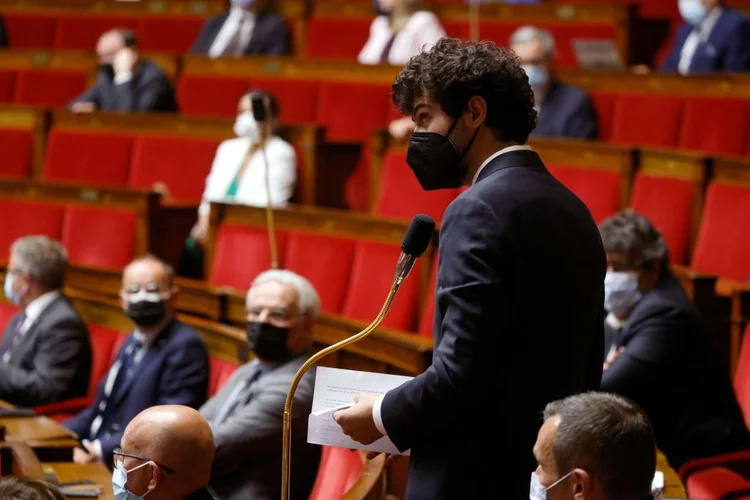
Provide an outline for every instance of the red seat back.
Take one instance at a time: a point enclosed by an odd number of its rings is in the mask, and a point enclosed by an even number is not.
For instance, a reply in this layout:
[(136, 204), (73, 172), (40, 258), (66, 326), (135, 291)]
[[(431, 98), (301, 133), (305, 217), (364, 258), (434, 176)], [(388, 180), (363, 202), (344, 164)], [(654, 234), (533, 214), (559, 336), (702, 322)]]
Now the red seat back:
[(435, 255), (432, 267), (430, 280), (428, 290), (424, 297), (424, 301), (418, 331), (420, 335), (426, 338), (434, 338), (434, 325), (436, 290), (436, 285), (438, 269), (438, 256)]
[(549, 166), (549, 171), (584, 202), (589, 209), (594, 219), (598, 223), (617, 212), (621, 206), (621, 175), (615, 171), (598, 170), (561, 166)]
[(740, 155), (745, 152), (750, 132), (750, 100), (744, 99), (714, 98), (699, 98), (695, 97), (686, 101), (678, 144), (680, 148), (688, 149), (717, 154)]
[(54, 44), (55, 33), (57, 24), (57, 17), (51, 14), (19, 11), (18, 12), (6, 11), (3, 15), (5, 22), (9, 44), (12, 49), (51, 49)]
[(737, 472), (725, 467), (717, 466), (699, 470), (687, 477), (686, 486), (687, 493), (690, 498), (706, 500), (735, 500), (748, 499), (750, 495), (736, 495), (732, 492), (743, 492), (747, 493), (750, 489), (750, 482)]
[(358, 451), (335, 447), (323, 446), (319, 469), (309, 500), (327, 500), (342, 497), (356, 482), (363, 469), (363, 465)]
[(602, 141), (609, 141), (612, 135), (613, 113), (614, 108), (615, 94), (603, 92), (591, 92), (590, 94), (597, 112), (599, 139)]
[[(320, 87), (320, 92), (317, 104), (316, 122), (326, 128), (326, 138), (331, 141), (340, 142), (362, 142), (368, 139), (375, 128), (382, 128), (386, 126), (390, 103), (390, 89), (389, 85), (352, 82), (323, 82)], [(356, 119), (353, 119), (352, 110), (356, 110)]]
[(87, 72), (82, 70), (50, 69), (27, 69), (19, 71), (16, 83), (14, 103), (33, 106), (58, 108), (66, 105), (85, 90), (87, 86)]
[(646, 94), (620, 94), (615, 98), (613, 114), (613, 125), (611, 141), (616, 143), (630, 145), (662, 146), (671, 147), (676, 145), (678, 139), (680, 120), (684, 103), (683, 98)]
[(744, 333), (742, 341), (741, 348), (734, 378), (734, 390), (739, 404), (745, 418), (746, 425), (750, 428), (750, 325), (748, 325)]
[(87, 325), (89, 331), (92, 350), (92, 367), (89, 391), (88, 395), (92, 398), (96, 396), (97, 389), (100, 382), (107, 374), (111, 365), (111, 360), (113, 356), (113, 349), (120, 335), (119, 331), (112, 329), (108, 327), (94, 324)]
[(9, 257), (10, 247), (15, 240), (23, 236), (36, 235), (44, 235), (56, 240), (60, 240), (62, 234), (64, 206), (51, 204), (7, 199), (0, 199), (0, 242), (0, 261), (6, 261)]
[(235, 363), (228, 362), (222, 359), (210, 356), (209, 359), (209, 377), (208, 398), (212, 397), (218, 393), (234, 372), (239, 366)]
[(324, 16), (314, 16), (307, 22), (307, 37), (304, 55), (315, 58), (355, 60), (368, 39), (370, 28), (373, 18), (331, 17)]
[(139, 18), (137, 33), (140, 49), (146, 51), (181, 54), (186, 54), (197, 37), (205, 20), (204, 16), (187, 15), (150, 16), (146, 15)]
[(136, 17), (118, 15), (84, 14), (74, 13), (76, 14), (64, 14), (59, 16), (58, 24), (54, 44), (55, 49), (94, 51), (99, 38), (104, 32), (116, 28), (126, 28), (135, 31), (139, 25)]
[(290, 124), (315, 124), (320, 85), (317, 81), (302, 79), (252, 77), (249, 88), (266, 90), (276, 97), (281, 107), (280, 122)]
[(0, 70), (0, 103), (12, 103), (14, 99), (17, 75), (17, 71), (13, 70)]
[(0, 339), (1, 339), (12, 316), (18, 312), (19, 308), (7, 302), (0, 302)]
[(122, 269), (136, 256), (136, 231), (137, 217), (135, 211), (93, 206), (82, 206), (72, 205), (66, 207), (61, 240), (68, 252), (69, 260), (72, 264), (111, 269)]
[(33, 162), (33, 147), (34, 137), (33, 130), (29, 128), (10, 128), (0, 127), (0, 151), (2, 155), (2, 161), (0, 161), (0, 176), (4, 177), (21, 178), (28, 178), (32, 176)]
[(177, 88), (177, 94), (180, 112), (185, 115), (202, 116), (235, 116), (237, 112), (238, 100), (250, 87), (248, 79), (241, 77), (232, 77), (197, 75), (185, 74), (179, 80)]

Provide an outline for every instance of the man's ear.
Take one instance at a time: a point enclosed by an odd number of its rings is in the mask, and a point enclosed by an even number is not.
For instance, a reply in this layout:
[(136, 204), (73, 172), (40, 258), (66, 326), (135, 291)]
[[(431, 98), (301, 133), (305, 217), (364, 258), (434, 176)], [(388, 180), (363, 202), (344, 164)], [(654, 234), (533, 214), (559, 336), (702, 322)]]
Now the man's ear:
[(487, 114), (487, 102), (480, 96), (472, 96), (469, 101), (467, 106), (468, 110), (469, 124), (475, 128), (485, 121)]
[(592, 477), (587, 471), (578, 468), (573, 470), (572, 476), (573, 478), (573, 491), (575, 500), (585, 500), (591, 498), (592, 482)]
[(149, 491), (155, 489), (159, 481), (160, 476), (161, 472), (158, 465), (150, 462), (149, 467), (151, 471), (151, 476), (147, 487)]

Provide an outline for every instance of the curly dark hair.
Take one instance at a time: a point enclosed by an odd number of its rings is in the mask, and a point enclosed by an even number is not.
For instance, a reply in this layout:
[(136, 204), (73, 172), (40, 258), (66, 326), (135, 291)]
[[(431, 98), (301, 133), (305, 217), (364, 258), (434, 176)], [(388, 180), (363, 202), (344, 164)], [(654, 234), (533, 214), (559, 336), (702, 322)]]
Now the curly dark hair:
[(630, 209), (625, 209), (603, 221), (599, 226), (600, 235), (606, 252), (620, 252), (632, 256), (635, 265), (644, 269), (650, 269), (655, 261), (659, 261), (662, 265), (661, 270), (662, 276), (669, 275), (670, 253), (661, 233), (650, 220)]
[(438, 103), (449, 116), (455, 119), (463, 112), (472, 96), (480, 96), (487, 102), (487, 113), (486, 126), (491, 129), (498, 140), (524, 144), (536, 126), (537, 114), (534, 108), (534, 95), (525, 72), (521, 67), (519, 57), (489, 41), (472, 42), (451, 38), (442, 38), (431, 49), (411, 58), (392, 85), (392, 101), (402, 114), (411, 115), (415, 98), (425, 96)]

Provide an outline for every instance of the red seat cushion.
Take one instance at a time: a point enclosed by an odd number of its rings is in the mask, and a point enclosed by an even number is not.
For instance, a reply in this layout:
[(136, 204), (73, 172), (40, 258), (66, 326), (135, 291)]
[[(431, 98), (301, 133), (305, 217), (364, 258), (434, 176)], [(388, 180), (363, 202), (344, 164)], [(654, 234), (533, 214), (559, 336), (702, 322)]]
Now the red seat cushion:
[(434, 338), (434, 332), (435, 298), (438, 266), (438, 256), (435, 254), (431, 274), (429, 286), (425, 297), (418, 329), (418, 333), (425, 338)]
[(682, 148), (717, 154), (741, 155), (745, 152), (750, 132), (750, 101), (745, 99), (713, 98), (699, 98), (695, 97), (688, 100), (685, 105), (678, 146)]
[(16, 85), (14, 102), (18, 104), (49, 107), (63, 107), (84, 91), (87, 86), (87, 71), (60, 69), (28, 69), (19, 71)]
[(598, 223), (620, 210), (621, 204), (621, 175), (615, 171), (596, 170), (563, 166), (549, 166), (549, 170), (556, 178), (572, 191), (587, 205), (594, 219)]
[[(223, 224), (219, 227), (214, 252), (214, 256), (209, 280), (211, 284), (231, 287), (242, 291), (247, 290), (256, 276), (262, 272), (271, 268), (271, 255), (268, 234), (265, 228), (249, 227), (227, 224)], [(276, 235), (279, 264), (283, 269), (282, 257), (285, 251), (286, 233), (277, 230)]]
[(693, 473), (688, 478), (686, 484), (686, 489), (689, 497), (692, 498), (706, 500), (717, 500), (746, 498), (750, 495), (746, 496), (735, 496), (730, 494), (735, 491), (743, 491), (750, 494), (750, 481), (746, 480), (738, 473), (724, 467), (711, 467)]
[(204, 16), (186, 15), (152, 16), (144, 15), (138, 21), (137, 34), (140, 48), (144, 51), (181, 54), (187, 53), (198, 35), (205, 20)]
[(33, 166), (33, 147), (34, 137), (33, 130), (29, 129), (15, 128), (6, 128), (0, 127), (0, 151), (2, 155), (2, 161), (0, 161), (0, 176), (16, 178), (31, 178)]
[(176, 201), (200, 203), (201, 199), (216, 150), (221, 141), (217, 139), (182, 136), (156, 135), (140, 135), (136, 137), (132, 154), (132, 164), (128, 183), (129, 187), (149, 189), (157, 182), (163, 183), (168, 187), (171, 197)]
[[(331, 141), (340, 142), (361, 142), (368, 139), (375, 128), (381, 128), (386, 127), (390, 100), (390, 89), (389, 85), (348, 82), (326, 82), (321, 84), (319, 97), (317, 105), (317, 124), (326, 127), (326, 138)], [(356, 109), (356, 119), (352, 113)]]
[(599, 137), (600, 141), (606, 141), (610, 140), (612, 134), (613, 112), (615, 98), (615, 94), (603, 92), (592, 92), (590, 94), (597, 112)]
[(212, 397), (218, 393), (229, 379), (234, 372), (239, 366), (235, 363), (228, 362), (222, 359), (211, 356), (209, 359), (209, 377), (208, 398)]
[(73, 13), (60, 15), (54, 44), (56, 49), (93, 51), (99, 38), (104, 32), (116, 28), (126, 28), (135, 31), (138, 26), (137, 17), (116, 15), (86, 14)]
[(51, 49), (54, 44), (54, 40), (57, 23), (57, 17), (51, 14), (27, 12), (22, 11), (18, 12), (7, 11), (3, 13), (7, 30), (7, 34), (9, 45), (12, 49)]
[(4, 334), (6, 327), (13, 316), (20, 309), (16, 306), (15, 306), (8, 302), (4, 302), (0, 301), (0, 340)]
[(9, 257), (10, 246), (18, 238), (30, 235), (45, 235), (53, 239), (59, 240), (62, 234), (64, 206), (44, 203), (6, 199), (0, 199), (0, 242), (0, 261), (6, 261)]
[(134, 138), (129, 134), (113, 132), (83, 131), (59, 129), (53, 129), (48, 137), (43, 173), (43, 179), (50, 181), (62, 181), (116, 187), (126, 187), (130, 167), (131, 154)]
[(676, 264), (687, 265), (695, 199), (697, 192), (696, 186), (692, 181), (681, 179), (657, 176), (640, 173), (636, 176), (631, 201), (631, 205), (634, 210), (649, 219), (660, 231), (670, 251), (671, 261)]
[(372, 18), (330, 17), (312, 17), (307, 24), (307, 39), (305, 49), (305, 55), (309, 57), (355, 60), (368, 39)]
[(691, 265), (693, 269), (721, 277), (744, 282), (750, 277), (750, 233), (745, 229), (750, 227), (750, 187), (740, 186), (718, 182), (712, 182), (707, 189), (702, 218)]
[(300, 232), (290, 232), (287, 237), (285, 258), (284, 260), (286, 268), (308, 279), (317, 291), (321, 299), (321, 309), (326, 312), (337, 314), (341, 312), (346, 297), (352, 266), (356, 241), (349, 239), (325, 235)]
[(247, 78), (239, 77), (210, 76), (185, 74), (179, 80), (177, 93), (180, 112), (185, 115), (206, 116), (235, 116), (237, 112), (238, 101), (243, 94), (251, 88)]
[(252, 77), (249, 85), (253, 89), (263, 89), (274, 95), (280, 104), (281, 111), (280, 122), (291, 124), (311, 124), (315, 122), (316, 118), (317, 105), (320, 83), (316, 81), (301, 79)]
[(750, 325), (748, 325), (743, 336), (740, 353), (734, 378), (733, 383), (736, 396), (743, 413), (746, 424), (750, 429)]
[(309, 500), (327, 500), (342, 497), (356, 482), (363, 469), (363, 465), (358, 451), (335, 447), (323, 446), (319, 469)]
[(441, 220), (446, 208), (459, 193), (459, 189), (446, 189), (431, 191), (425, 191), (421, 186), (406, 162), (406, 152), (389, 151), (384, 155), (379, 189), (374, 211), (376, 215), (410, 220), (417, 213), (427, 214), (437, 221)]
[[(367, 241), (359, 241), (355, 252), (348, 294), (342, 312), (343, 316), (368, 322), (372, 321), (380, 310), (392, 283), (395, 266), (401, 252), (399, 246)], [(382, 324), (383, 327), (410, 332), (416, 331), (419, 287), (419, 269), (415, 268), (407, 280), (403, 282), (388, 314)]]
[(135, 257), (136, 249), (136, 233), (137, 217), (135, 211), (93, 206), (84, 206), (70, 205), (66, 207), (63, 225), (62, 243), (68, 251), (69, 261), (73, 264), (93, 267), (113, 269), (121, 269), (125, 266)]
[(684, 102), (683, 98), (644, 94), (622, 94), (615, 97), (614, 108), (613, 125), (611, 141), (616, 143), (631, 145), (662, 146), (671, 147), (676, 145), (678, 138), (680, 121)]
[(13, 70), (0, 70), (0, 103), (12, 103), (14, 99), (17, 76), (17, 71)]

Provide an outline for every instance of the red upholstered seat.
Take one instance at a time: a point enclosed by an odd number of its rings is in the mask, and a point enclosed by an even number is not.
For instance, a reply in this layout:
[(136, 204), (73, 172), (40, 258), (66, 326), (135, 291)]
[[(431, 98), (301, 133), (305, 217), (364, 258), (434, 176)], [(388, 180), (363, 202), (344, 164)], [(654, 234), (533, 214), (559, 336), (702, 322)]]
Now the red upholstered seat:
[(136, 136), (132, 153), (132, 164), (128, 183), (129, 187), (149, 189), (156, 183), (160, 182), (166, 185), (173, 199), (182, 202), (200, 202), (207, 177), (210, 171), (215, 152), (221, 141), (217, 139), (184, 136), (154, 135)]
[(692, 181), (681, 179), (639, 173), (636, 177), (631, 198), (631, 207), (637, 212), (651, 220), (660, 231), (669, 249), (672, 263), (687, 265), (694, 208), (697, 192), (696, 186)]
[(4, 177), (21, 178), (28, 178), (32, 176), (33, 160), (32, 158), (34, 137), (32, 128), (10, 128), (0, 127), (0, 150), (2, 157), (0, 164), (0, 176)]
[[(0, 301), (0, 340), (4, 334), (5, 329), (13, 315), (18, 312), (19, 308), (8, 302)], [(4, 292), (3, 295), (4, 298)]]
[(320, 92), (317, 107), (317, 123), (326, 128), (326, 138), (331, 141), (342, 142), (361, 142), (367, 140), (375, 128), (382, 128), (386, 126), (390, 104), (390, 89), (389, 85), (348, 82), (323, 82), (320, 87)]
[(695, 246), (691, 267), (696, 270), (721, 277), (744, 282), (750, 277), (750, 233), (745, 229), (750, 227), (750, 187), (746, 187), (718, 182), (711, 182), (707, 190), (703, 210), (701, 223)]
[(342, 497), (356, 482), (363, 469), (363, 464), (358, 451), (335, 447), (323, 446), (319, 469), (309, 500), (328, 500)]
[(87, 86), (87, 71), (62, 69), (27, 69), (19, 71), (16, 83), (14, 102), (18, 104), (51, 107), (63, 107), (84, 91)]
[(630, 145), (661, 146), (672, 147), (677, 144), (681, 116), (684, 103), (683, 98), (660, 95), (638, 94), (620, 94), (615, 99), (614, 106), (612, 135), (610, 140), (615, 143)]
[(15, 95), (15, 88), (17, 76), (17, 71), (13, 70), (0, 70), (0, 103), (12, 103)]
[(69, 182), (116, 187), (126, 187), (130, 167), (131, 154), (134, 138), (129, 134), (114, 132), (83, 131), (60, 129), (53, 129), (48, 137), (43, 173), (44, 180)]
[(150, 16), (146, 15), (139, 18), (137, 32), (138, 39), (141, 50), (146, 51), (182, 54), (186, 53), (196, 39), (205, 20), (204, 16), (187, 15)]
[(5, 11), (3, 15), (5, 22), (9, 44), (12, 49), (49, 49), (53, 47), (57, 22), (57, 17), (51, 14), (19, 11), (15, 12), (11, 11)]
[(0, 199), (0, 242), (0, 261), (6, 261), (9, 257), (10, 246), (18, 238), (30, 235), (44, 235), (57, 240), (61, 239), (63, 223), (64, 206), (44, 203), (6, 199)]
[(596, 109), (598, 121), (599, 137), (601, 141), (609, 141), (612, 133), (613, 113), (615, 94), (603, 92), (591, 92), (590, 96), (594, 102), (594, 105)]
[(437, 221), (441, 220), (446, 208), (459, 193), (459, 189), (446, 189), (431, 191), (425, 191), (421, 186), (406, 162), (406, 153), (398, 151), (389, 151), (384, 155), (379, 189), (374, 211), (376, 215), (384, 217), (391, 217), (409, 220), (417, 213), (423, 213), (429, 215)]
[(311, 17), (307, 24), (307, 39), (305, 49), (305, 56), (316, 58), (355, 60), (368, 39), (370, 26), (373, 18), (333, 17)]
[(321, 309), (326, 312), (338, 314), (342, 310), (349, 284), (356, 244), (356, 240), (325, 235), (301, 232), (290, 232), (287, 237), (285, 257), (284, 261), (286, 268), (301, 275), (308, 279), (317, 291), (321, 299)]
[(680, 148), (700, 151), (717, 154), (742, 155), (746, 150), (750, 133), (750, 100), (742, 99), (716, 98), (703, 98), (693, 97), (686, 101), (678, 144)]
[(690, 498), (705, 500), (728, 500), (745, 499), (750, 498), (750, 481), (744, 478), (738, 473), (725, 467), (711, 467), (696, 472), (690, 475), (687, 480), (686, 487), (687, 492)]
[(138, 26), (138, 20), (135, 16), (90, 14), (70, 13), (72, 14), (60, 14), (54, 44), (54, 49), (79, 50), (93, 51), (100, 36), (108, 30), (116, 28), (127, 28), (135, 31)]
[[(363, 321), (368, 323), (373, 320), (381, 309), (391, 285), (396, 264), (401, 251), (399, 246), (367, 241), (359, 241), (355, 250), (354, 258), (349, 289), (342, 312), (343, 316)], [(410, 332), (416, 331), (419, 287), (419, 268), (415, 267), (408, 279), (403, 282), (388, 314), (382, 324), (383, 327)]]
[[(231, 287), (243, 291), (247, 290), (254, 279), (258, 274), (271, 268), (271, 255), (268, 234), (265, 228), (247, 227), (229, 224), (222, 224), (219, 228), (214, 253), (214, 257), (209, 282), (214, 285)], [(285, 252), (286, 233), (276, 230), (276, 237), (280, 268), (284, 267), (283, 257)]]
[(418, 333), (422, 336), (428, 338), (433, 338), (434, 333), (435, 300), (437, 275), (438, 269), (438, 258), (437, 254), (432, 258), (434, 259), (431, 271), (429, 287), (425, 295), (418, 329)]
[(234, 372), (239, 366), (235, 363), (229, 362), (222, 359), (211, 356), (209, 359), (209, 377), (208, 398), (212, 397), (218, 393)]
[(594, 219), (598, 223), (620, 210), (621, 202), (621, 175), (615, 171), (598, 170), (550, 165), (549, 169), (552, 174), (579, 197), (588, 207)]
[(315, 124), (320, 83), (316, 81), (301, 79), (275, 78), (268, 78), (252, 77), (249, 88), (266, 90), (276, 97), (280, 105), (281, 110), (280, 121), (289, 124)]
[(69, 260), (72, 264), (111, 269), (121, 269), (125, 266), (135, 257), (136, 249), (136, 227), (137, 219), (135, 211), (96, 206), (86, 206), (70, 205), (66, 207), (61, 241), (68, 251)]
[(131, 332), (118, 332), (118, 335), (113, 345), (112, 352), (110, 360), (110, 366), (115, 362), (120, 349), (124, 343), (128, 338)]
[(181, 114), (200, 116), (236, 116), (239, 98), (250, 88), (249, 79), (241, 77), (210, 76), (185, 74), (180, 78), (177, 88), (177, 94), (179, 107)]
[(733, 382), (736, 397), (745, 418), (746, 425), (750, 428), (750, 326), (749, 324), (744, 333), (741, 346), (741, 349)]

